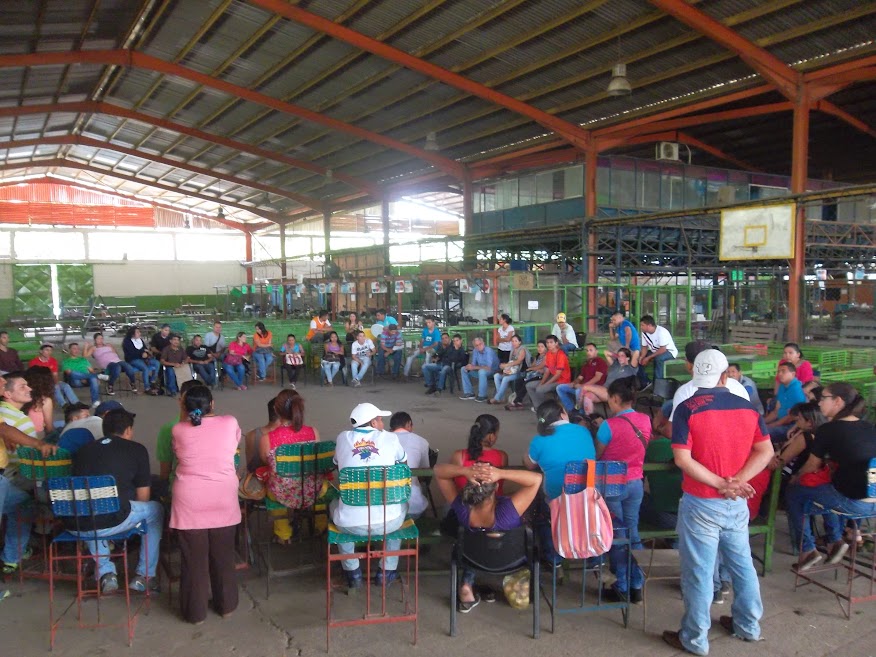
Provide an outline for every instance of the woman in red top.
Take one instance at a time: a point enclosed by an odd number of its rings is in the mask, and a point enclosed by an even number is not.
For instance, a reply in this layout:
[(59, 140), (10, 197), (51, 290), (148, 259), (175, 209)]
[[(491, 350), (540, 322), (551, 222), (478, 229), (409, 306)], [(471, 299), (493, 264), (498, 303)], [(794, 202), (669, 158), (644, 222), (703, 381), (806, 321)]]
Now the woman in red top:
[[(469, 467), (476, 463), (488, 463), (496, 467), (505, 468), (508, 462), (508, 454), (504, 451), (492, 448), (497, 443), (500, 426), (500, 422), (494, 415), (484, 414), (477, 417), (471, 428), (467, 449), (456, 450), (451, 457), (451, 464), (463, 467)], [(454, 479), (457, 490), (461, 492), (468, 482), (465, 476), (459, 476)], [(499, 483), (498, 495), (502, 494), (502, 484)]]
[(252, 347), (247, 342), (247, 337), (245, 332), (238, 332), (236, 341), (228, 345), (223, 363), (224, 363), (224, 369), (238, 390), (246, 390), (245, 379), (246, 368), (244, 362), (250, 360), (253, 353)]
[[(318, 489), (316, 480), (310, 476), (304, 479), (304, 488), (302, 492), (301, 479), (297, 477), (284, 478), (276, 475), (275, 453), (278, 446), (297, 443), (319, 441), (319, 432), (314, 428), (304, 424), (304, 399), (296, 390), (282, 390), (274, 400), (274, 409), (278, 416), (279, 426), (268, 433), (262, 435), (259, 447), (262, 461), (270, 466), (271, 474), (267, 483), (268, 498), (280, 504), (293, 509), (302, 508), (304, 500), (315, 500)], [(276, 542), (287, 545), (292, 537), (292, 528), (289, 522), (286, 508), (272, 510), (271, 514), (275, 516), (273, 527)]]

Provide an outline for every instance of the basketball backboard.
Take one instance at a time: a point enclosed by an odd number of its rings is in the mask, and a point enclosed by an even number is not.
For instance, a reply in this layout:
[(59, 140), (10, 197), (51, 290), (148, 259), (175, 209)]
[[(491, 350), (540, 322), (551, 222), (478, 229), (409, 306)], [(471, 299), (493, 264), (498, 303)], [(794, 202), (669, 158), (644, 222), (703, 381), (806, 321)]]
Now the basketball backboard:
[(791, 204), (761, 206), (721, 211), (719, 260), (729, 260), (788, 259), (794, 256), (794, 239), (796, 204)]

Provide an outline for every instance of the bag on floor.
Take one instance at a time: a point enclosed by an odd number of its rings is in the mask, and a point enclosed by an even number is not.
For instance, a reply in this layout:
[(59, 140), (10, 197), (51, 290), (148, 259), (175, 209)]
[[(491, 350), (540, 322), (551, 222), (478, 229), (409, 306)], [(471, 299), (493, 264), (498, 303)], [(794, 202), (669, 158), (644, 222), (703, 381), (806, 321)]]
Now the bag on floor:
[(502, 582), (503, 592), (510, 606), (516, 609), (526, 609), (530, 603), (530, 584), (531, 574), (529, 568), (524, 568), (504, 577)]
[(610, 514), (604, 499), (595, 486), (596, 461), (587, 461), (586, 487), (578, 493), (567, 494), (564, 489), (560, 496), (550, 501), (552, 538), (556, 552), (566, 559), (583, 559), (598, 556), (608, 552), (612, 544), (613, 534), (613, 526)]

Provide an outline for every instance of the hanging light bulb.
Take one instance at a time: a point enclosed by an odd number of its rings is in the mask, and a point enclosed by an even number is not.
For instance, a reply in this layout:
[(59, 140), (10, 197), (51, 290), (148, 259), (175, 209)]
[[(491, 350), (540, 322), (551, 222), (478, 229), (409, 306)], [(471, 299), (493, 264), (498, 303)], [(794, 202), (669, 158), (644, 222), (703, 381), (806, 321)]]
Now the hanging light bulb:
[(329, 168), (325, 170), (325, 178), (326, 182), (332, 182), (333, 180), (333, 170)]
[(225, 212), (223, 207), (219, 206), (217, 210), (217, 211), (216, 215), (218, 219), (224, 219), (225, 217)]
[(622, 63), (617, 63), (612, 70), (612, 78), (607, 89), (608, 96), (622, 96), (631, 94), (632, 89), (629, 81), (626, 76), (626, 65)]
[(431, 152), (436, 152), (440, 150), (437, 140), (437, 135), (435, 131), (431, 131), (427, 133), (426, 140), (424, 146), (424, 150)]

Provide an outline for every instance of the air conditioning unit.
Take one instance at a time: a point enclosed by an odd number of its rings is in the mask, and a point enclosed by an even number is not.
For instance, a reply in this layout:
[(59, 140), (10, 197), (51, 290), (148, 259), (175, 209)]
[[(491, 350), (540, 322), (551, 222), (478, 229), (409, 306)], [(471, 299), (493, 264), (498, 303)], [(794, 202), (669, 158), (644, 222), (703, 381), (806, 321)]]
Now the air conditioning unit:
[(679, 144), (674, 142), (659, 142), (657, 145), (655, 158), (659, 160), (680, 161), (679, 152)]

